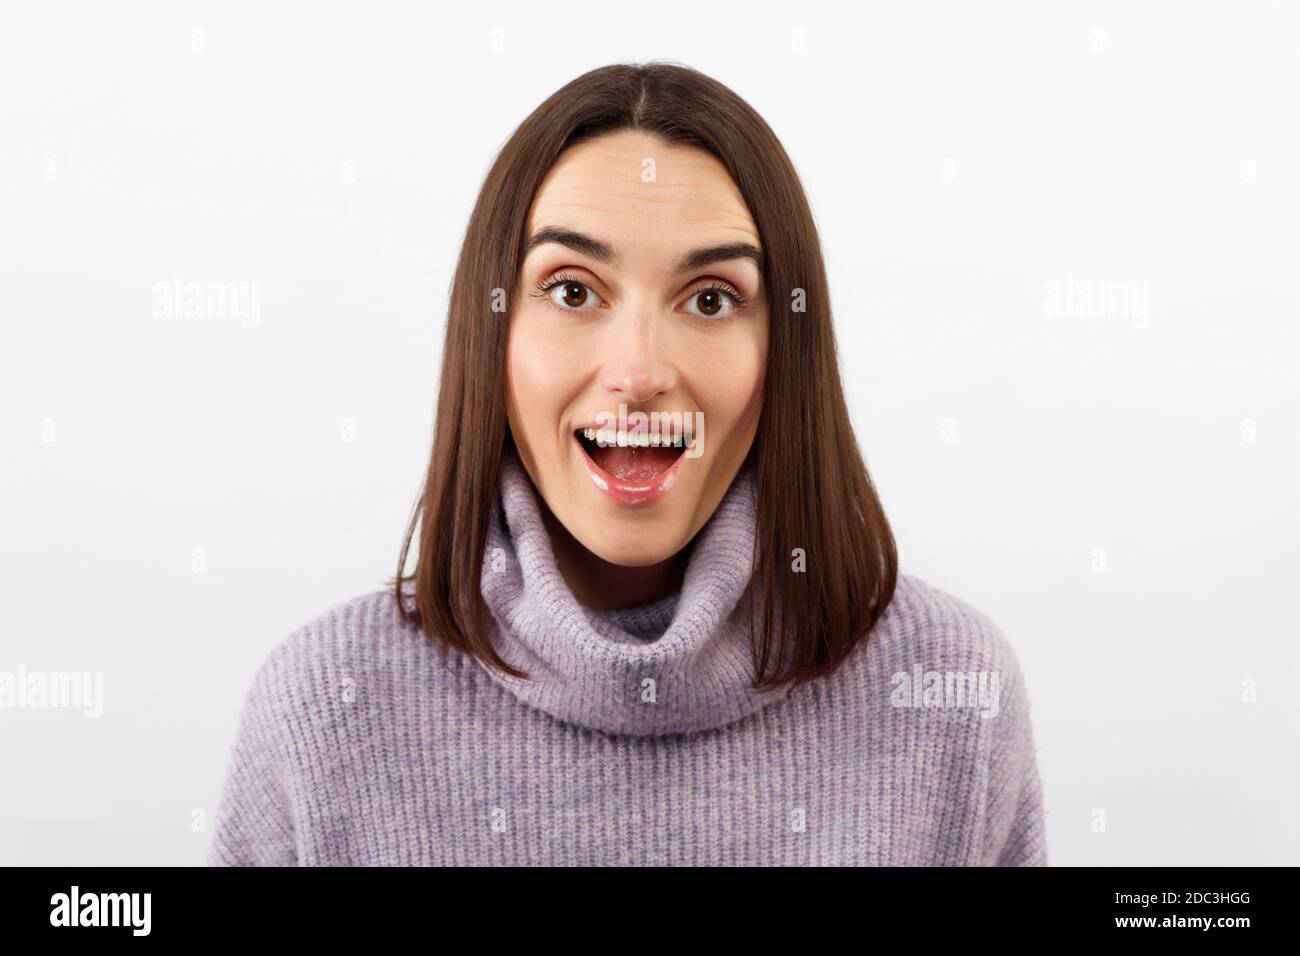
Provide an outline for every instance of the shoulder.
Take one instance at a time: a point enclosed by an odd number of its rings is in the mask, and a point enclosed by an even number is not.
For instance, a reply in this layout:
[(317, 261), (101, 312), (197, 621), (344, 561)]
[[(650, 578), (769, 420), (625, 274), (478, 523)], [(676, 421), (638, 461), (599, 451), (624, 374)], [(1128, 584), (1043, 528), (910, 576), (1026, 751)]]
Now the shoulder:
[(937, 721), (923, 724), (931, 730), (966, 734), (967, 742), (998, 755), (1029, 737), (1029, 700), (1024, 673), (1012, 642), (989, 614), (976, 605), (912, 575), (900, 574), (893, 599), (864, 644), (855, 679), (875, 708), (883, 708), (906, 722), (910, 715), (935, 715)]
[(278, 661), (289, 667), (301, 666), (314, 661), (328, 661), (337, 665), (364, 660), (378, 653), (407, 646), (419, 631), (401, 617), (392, 589), (375, 589), (330, 606), (305, 621), (277, 644), (268, 657), (268, 661)]
[(329, 712), (334, 701), (355, 701), (364, 688), (365, 696), (375, 699), (403, 683), (417, 681), (427, 687), (448, 665), (446, 656), (417, 625), (403, 619), (391, 589), (368, 591), (331, 606), (305, 621), (273, 646), (262, 658), (249, 691), (247, 705), (270, 709), (281, 715)]
[(1019, 681), (1020, 671), (1016, 654), (1005, 634), (989, 614), (975, 605), (913, 575), (900, 573), (893, 598), (868, 639), (868, 656), (884, 666), (906, 665), (906, 670), (919, 663), (928, 669), (1001, 672)]
[(844, 708), (861, 716), (861, 733), (883, 762), (872, 769), (883, 777), (892, 772), (924, 789), (916, 798), (924, 808), (938, 854), (954, 836), (961, 837), (963, 859), (992, 860), (1030, 859), (1040, 846), (1041, 803), (1027, 690), (1015, 649), (991, 615), (977, 605), (912, 575), (899, 575), (893, 599), (857, 654), (857, 667), (842, 685)]

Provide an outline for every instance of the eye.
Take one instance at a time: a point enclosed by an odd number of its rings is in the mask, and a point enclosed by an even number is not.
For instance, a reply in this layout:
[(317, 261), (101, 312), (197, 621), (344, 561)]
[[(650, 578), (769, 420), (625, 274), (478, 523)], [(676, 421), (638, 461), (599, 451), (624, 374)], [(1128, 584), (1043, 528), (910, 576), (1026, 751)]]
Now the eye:
[(691, 314), (704, 319), (716, 320), (729, 317), (734, 311), (747, 305), (749, 300), (737, 290), (727, 284), (714, 281), (708, 285), (692, 291), (687, 300), (688, 303), (699, 303), (697, 307), (698, 311), (688, 310)]
[[(708, 283), (693, 290), (686, 299), (688, 313), (701, 319), (716, 321), (728, 318), (738, 309), (743, 309), (751, 302), (743, 293), (724, 281), (712, 279)], [(574, 312), (591, 310), (603, 304), (598, 294), (586, 283), (571, 275), (559, 273), (537, 283), (533, 294), (547, 299), (549, 304), (562, 311)]]
[(553, 306), (565, 311), (583, 311), (597, 307), (600, 303), (600, 298), (588, 285), (571, 276), (558, 274), (537, 284), (535, 294), (546, 297)]

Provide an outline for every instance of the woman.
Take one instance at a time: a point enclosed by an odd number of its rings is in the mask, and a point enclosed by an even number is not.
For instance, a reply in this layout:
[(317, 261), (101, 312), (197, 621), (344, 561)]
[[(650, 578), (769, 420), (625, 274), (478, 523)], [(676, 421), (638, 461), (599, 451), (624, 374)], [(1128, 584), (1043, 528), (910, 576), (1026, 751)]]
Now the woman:
[(790, 160), (766, 123), (732, 91), (694, 70), (660, 63), (594, 69), (553, 94), (516, 130), (488, 174), (470, 221), (452, 289), (432, 458), (392, 588), (354, 598), (293, 633), (264, 662), (247, 697), (209, 862), (216, 864), (673, 864), (1043, 865), (1043, 812), (1024, 684), (1012, 650), (984, 614), (897, 569), (894, 541), (854, 439), (837, 369), (826, 278), (812, 215)]

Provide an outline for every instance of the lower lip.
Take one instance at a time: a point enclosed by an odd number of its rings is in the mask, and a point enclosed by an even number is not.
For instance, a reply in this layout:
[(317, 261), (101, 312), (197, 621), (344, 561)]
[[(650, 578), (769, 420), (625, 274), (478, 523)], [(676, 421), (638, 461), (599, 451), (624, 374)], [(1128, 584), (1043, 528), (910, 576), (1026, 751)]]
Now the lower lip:
[(633, 483), (620, 480), (601, 469), (588, 455), (578, 439), (574, 437), (577, 452), (595, 486), (613, 502), (622, 506), (643, 506), (653, 504), (669, 491), (675, 484), (686, 455), (684, 451), (671, 466), (650, 481)]

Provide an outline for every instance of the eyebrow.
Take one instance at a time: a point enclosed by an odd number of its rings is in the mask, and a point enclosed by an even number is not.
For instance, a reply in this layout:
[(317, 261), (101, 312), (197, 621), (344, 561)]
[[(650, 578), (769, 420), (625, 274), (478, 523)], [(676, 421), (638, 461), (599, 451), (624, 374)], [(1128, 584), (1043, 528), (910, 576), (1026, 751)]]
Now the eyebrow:
[[(575, 230), (564, 227), (548, 226), (542, 228), (527, 240), (523, 253), (525, 257), (534, 249), (543, 244), (554, 243), (561, 245), (601, 262), (617, 266), (621, 261), (621, 256), (610, 245)], [(753, 259), (762, 273), (764, 265), (763, 251), (749, 242), (738, 241), (715, 246), (696, 249), (678, 257), (673, 267), (674, 274), (680, 274), (719, 262), (745, 258)]]

